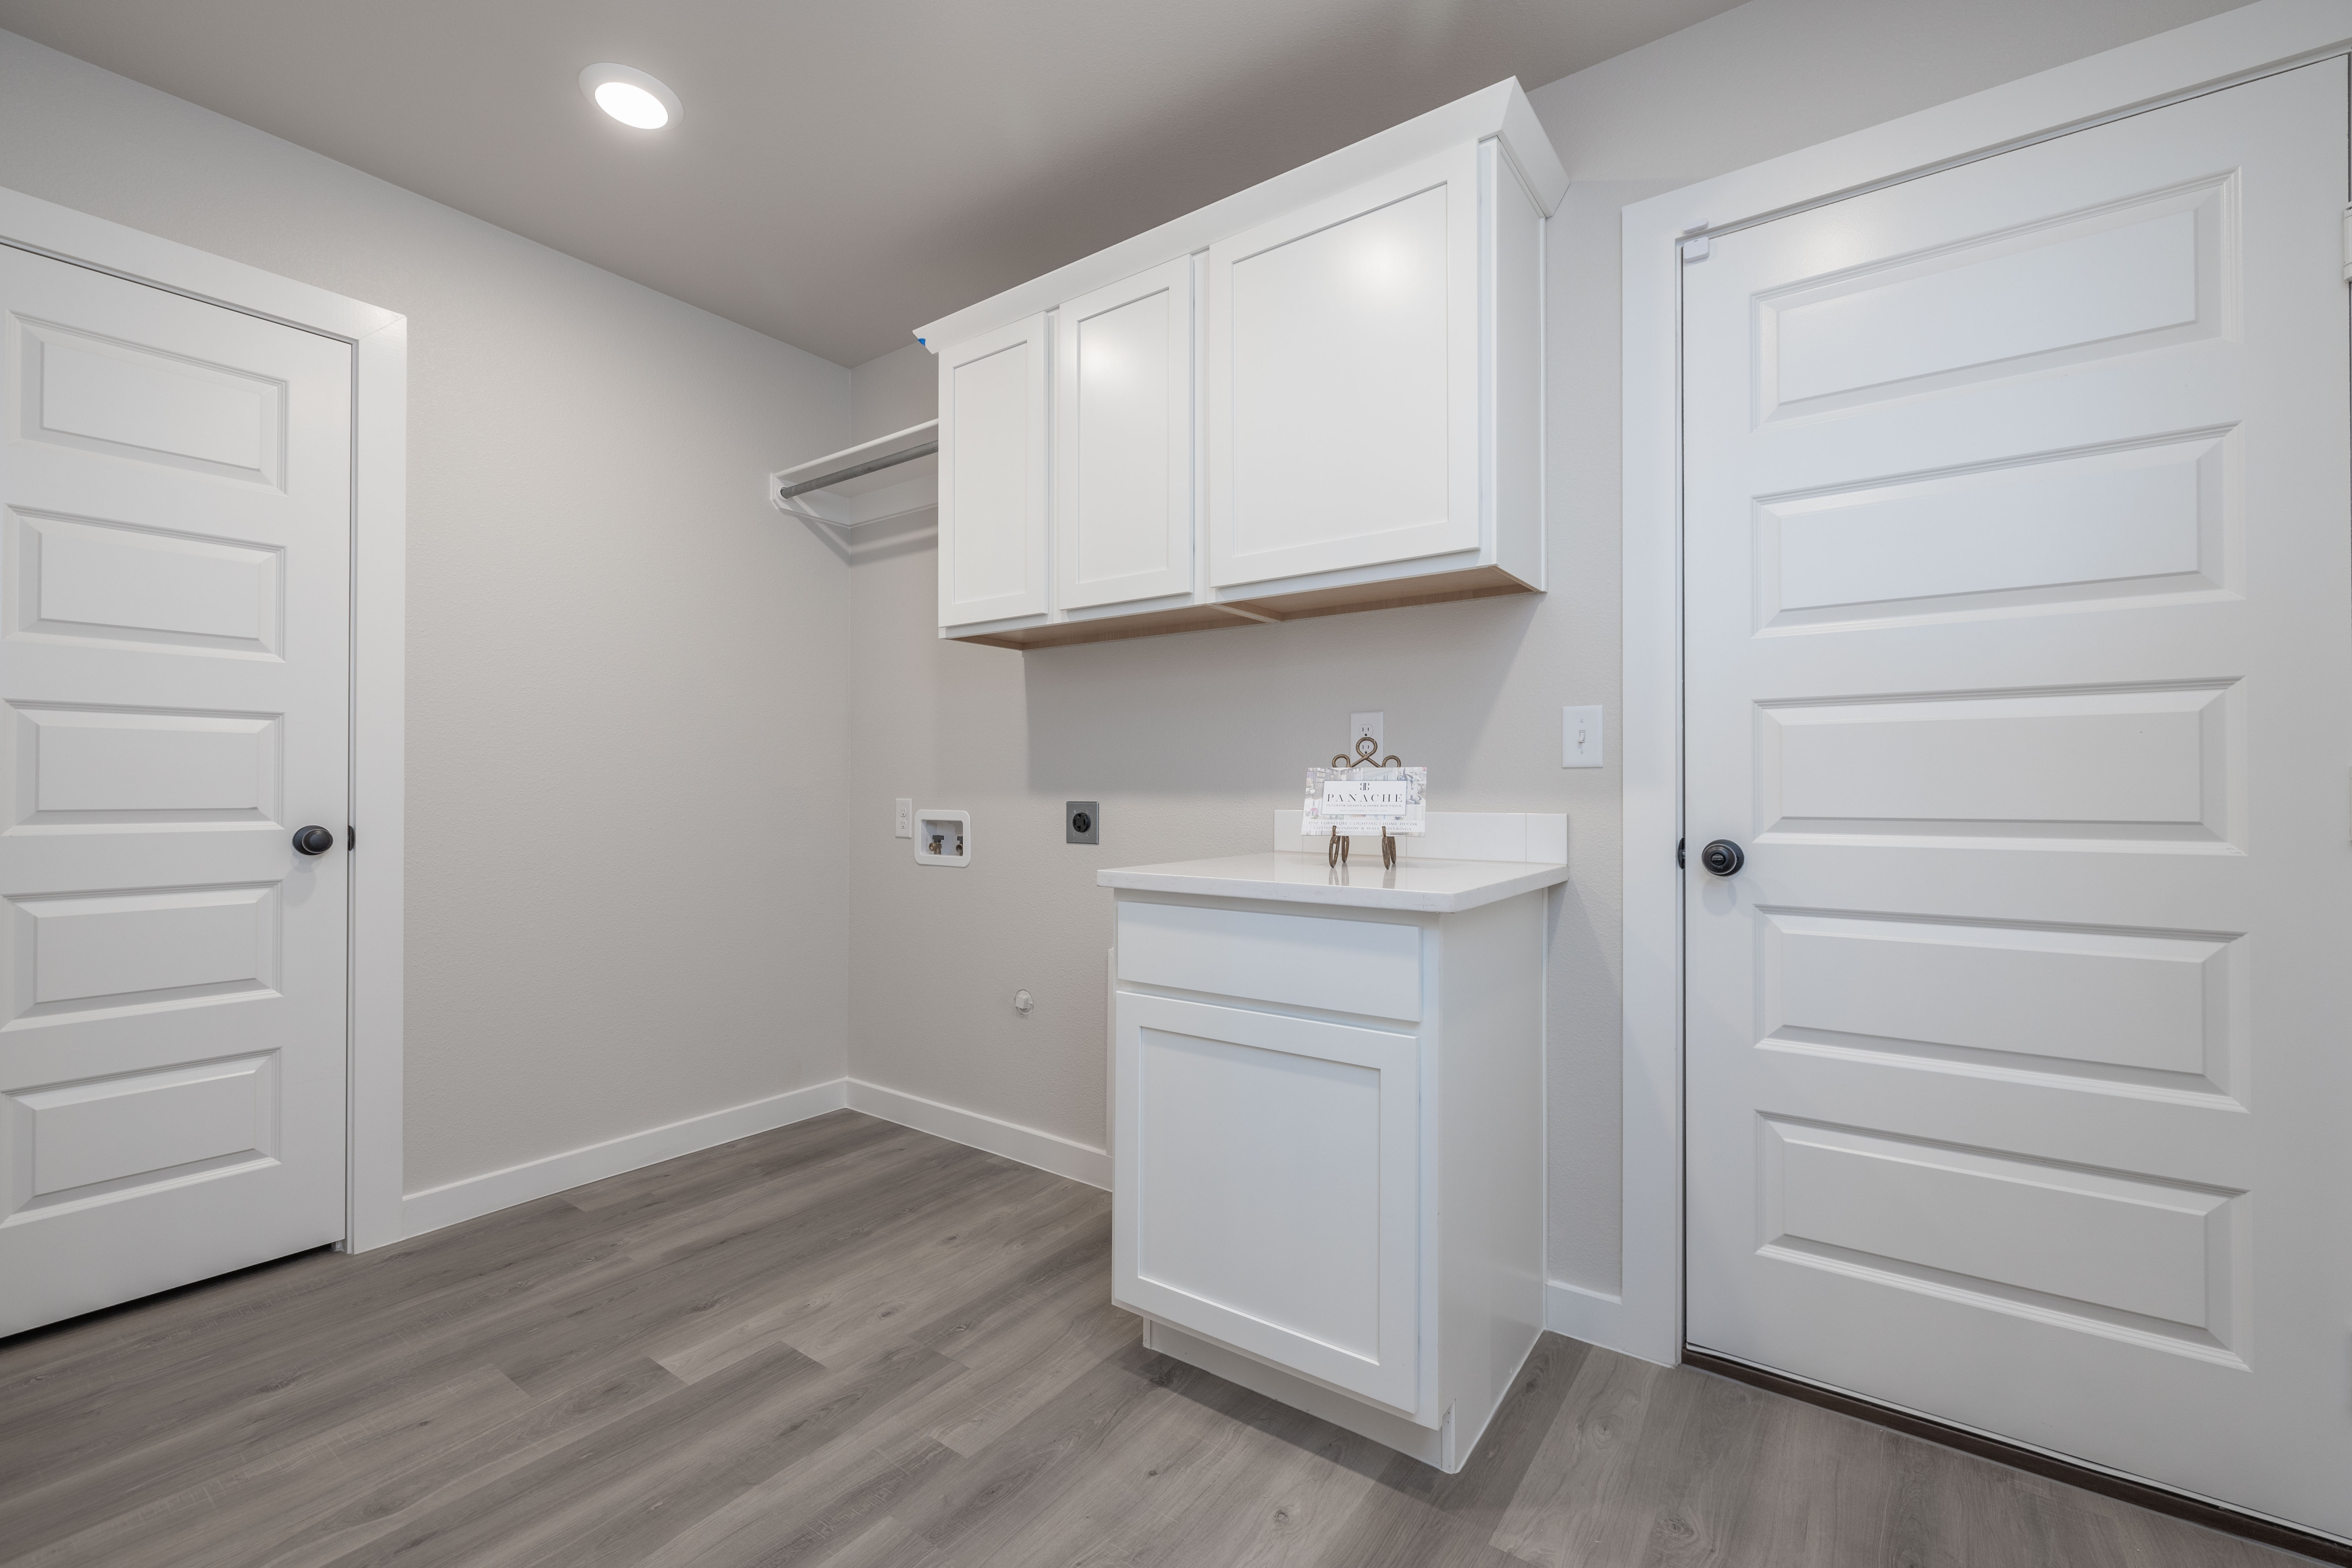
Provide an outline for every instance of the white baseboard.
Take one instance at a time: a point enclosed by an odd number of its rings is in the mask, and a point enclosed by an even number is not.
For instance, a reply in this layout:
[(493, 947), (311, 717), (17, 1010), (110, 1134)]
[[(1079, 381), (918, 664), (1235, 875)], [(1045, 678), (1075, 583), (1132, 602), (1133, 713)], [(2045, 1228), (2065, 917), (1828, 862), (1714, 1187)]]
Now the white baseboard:
[(1110, 1161), (1108, 1152), (1031, 1128), (853, 1079), (847, 1081), (847, 1105), (852, 1109), (1025, 1163), (1107, 1191), (1110, 1185)]
[(404, 1233), (413, 1237), (574, 1187), (843, 1108), (848, 1101), (848, 1079), (838, 1079), (407, 1194), (402, 1204)]
[(1099, 1188), (1109, 1188), (1110, 1172), (1108, 1152), (1050, 1133), (845, 1077), (407, 1194), (401, 1205), (404, 1231), (413, 1237), (624, 1173), (846, 1107), (1006, 1157)]
[(1559, 1279), (1547, 1280), (1545, 1295), (1546, 1327), (1553, 1332), (1646, 1360), (1657, 1359), (1650, 1351), (1657, 1337), (1654, 1331), (1644, 1334), (1632, 1331), (1622, 1297)]

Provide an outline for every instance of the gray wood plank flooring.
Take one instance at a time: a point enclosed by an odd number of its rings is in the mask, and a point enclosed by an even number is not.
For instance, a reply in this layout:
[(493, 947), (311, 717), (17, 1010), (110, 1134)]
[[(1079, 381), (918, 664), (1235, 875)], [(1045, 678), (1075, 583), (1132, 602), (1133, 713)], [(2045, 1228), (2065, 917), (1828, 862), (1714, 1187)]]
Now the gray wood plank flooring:
[(1140, 1347), (1138, 1322), (1108, 1304), (1108, 1196), (1018, 1164), (846, 1110), (593, 1184), (358, 1258), (316, 1253), (0, 1343), (0, 1564), (121, 1568), (933, 1568), (1059, 1564), (1613, 1568), (1671, 1564), (2252, 1568), (2305, 1561), (1692, 1369), (1666, 1370), (1547, 1335), (1466, 1470), (1453, 1478)]

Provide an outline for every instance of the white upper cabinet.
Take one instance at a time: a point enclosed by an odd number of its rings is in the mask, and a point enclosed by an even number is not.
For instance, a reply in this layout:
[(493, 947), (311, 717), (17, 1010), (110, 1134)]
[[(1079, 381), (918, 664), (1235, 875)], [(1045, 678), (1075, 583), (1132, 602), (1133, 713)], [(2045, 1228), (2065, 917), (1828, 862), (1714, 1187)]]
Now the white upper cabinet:
[(1212, 245), (1208, 258), (1211, 326), (1208, 365), (1211, 583), (1220, 588), (1475, 550), (1479, 545), (1479, 212), (1476, 146), (1466, 144)]
[(1194, 291), (1192, 258), (1181, 258), (1061, 305), (1055, 313), (1054, 537), (1057, 605), (1069, 610), (1192, 594), (1193, 586)]
[(1048, 606), (1048, 316), (1041, 312), (956, 345), (939, 358), (940, 477), (939, 610), (943, 628), (1045, 613)]
[[(1517, 82), (1507, 80), (926, 327), (918, 335), (941, 357), (940, 634), (1020, 648), (1274, 620), (1544, 589), (1542, 277), (1544, 220), (1565, 193), (1566, 175)], [(1051, 499), (1027, 478), (1051, 472)]]

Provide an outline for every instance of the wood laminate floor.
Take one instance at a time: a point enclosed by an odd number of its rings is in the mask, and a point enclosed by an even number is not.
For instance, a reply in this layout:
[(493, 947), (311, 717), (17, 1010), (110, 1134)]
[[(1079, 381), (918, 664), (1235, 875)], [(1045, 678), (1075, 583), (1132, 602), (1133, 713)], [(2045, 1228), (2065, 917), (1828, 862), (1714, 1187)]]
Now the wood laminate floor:
[(563, 1194), (359, 1258), (314, 1253), (0, 1344), (0, 1563), (142, 1568), (419, 1565), (708, 1568), (1108, 1564), (1618, 1568), (1639, 1564), (2252, 1568), (2303, 1561), (1691, 1369), (1669, 1371), (1547, 1335), (1467, 1468), (1454, 1478), (1139, 1347), (1138, 1321), (1108, 1305), (1108, 1195), (959, 1145), (846, 1110)]

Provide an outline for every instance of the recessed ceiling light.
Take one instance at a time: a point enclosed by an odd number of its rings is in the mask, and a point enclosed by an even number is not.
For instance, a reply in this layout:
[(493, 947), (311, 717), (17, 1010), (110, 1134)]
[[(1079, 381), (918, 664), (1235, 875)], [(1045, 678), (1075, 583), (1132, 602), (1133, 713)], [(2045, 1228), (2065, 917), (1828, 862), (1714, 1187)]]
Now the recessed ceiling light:
[(658, 130), (677, 121), (683, 110), (679, 100), (668, 87), (647, 73), (619, 64), (604, 63), (588, 66), (578, 79), (583, 94), (614, 120), (638, 130)]

